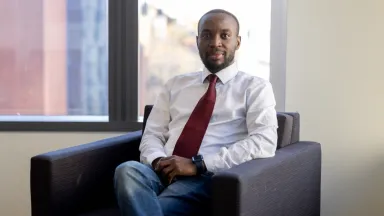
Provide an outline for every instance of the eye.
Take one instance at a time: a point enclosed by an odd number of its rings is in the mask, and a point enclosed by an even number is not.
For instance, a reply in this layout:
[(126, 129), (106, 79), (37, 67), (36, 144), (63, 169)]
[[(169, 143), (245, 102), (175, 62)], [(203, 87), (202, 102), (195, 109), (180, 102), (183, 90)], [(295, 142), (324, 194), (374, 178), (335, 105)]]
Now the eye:
[(200, 37), (206, 39), (204, 38), (209, 38), (209, 34), (207, 33), (203, 33), (203, 35), (202, 33)]
[(227, 39), (231, 36), (227, 33), (223, 33), (221, 36), (222, 38)]

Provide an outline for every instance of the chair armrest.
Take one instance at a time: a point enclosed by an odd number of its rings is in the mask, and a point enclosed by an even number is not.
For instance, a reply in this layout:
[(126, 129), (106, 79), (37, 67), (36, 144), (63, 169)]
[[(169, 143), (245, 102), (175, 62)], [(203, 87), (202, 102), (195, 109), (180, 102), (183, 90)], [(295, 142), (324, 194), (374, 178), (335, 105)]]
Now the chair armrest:
[(35, 156), (31, 160), (30, 180), (32, 216), (42, 216), (73, 215), (76, 213), (88, 210), (95, 206), (103, 206), (112, 204), (114, 202), (113, 179), (115, 168), (121, 163), (128, 160), (139, 160), (139, 152), (138, 148), (141, 138), (141, 131), (137, 131), (131, 133), (86, 144), (59, 150)]
[(309, 142), (298, 142), (277, 150), (275, 157), (264, 159), (258, 159), (247, 162), (220, 173), (213, 176), (213, 199), (212, 208), (214, 216), (224, 215), (259, 216), (320, 216), (320, 195), (321, 173), (321, 147), (319, 143)]

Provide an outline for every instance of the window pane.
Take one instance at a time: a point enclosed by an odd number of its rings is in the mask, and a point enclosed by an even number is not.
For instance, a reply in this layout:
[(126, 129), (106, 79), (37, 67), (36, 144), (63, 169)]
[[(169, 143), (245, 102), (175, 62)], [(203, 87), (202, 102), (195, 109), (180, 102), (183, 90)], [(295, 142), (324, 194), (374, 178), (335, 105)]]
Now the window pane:
[(139, 0), (139, 7), (139, 116), (143, 116), (143, 107), (148, 104), (153, 104), (159, 90), (164, 83), (172, 77), (179, 74), (192, 72), (203, 69), (196, 45), (197, 23), (200, 17), (209, 10), (218, 8), (227, 10), (237, 16), (240, 23), (240, 34), (242, 37), (242, 44), (236, 56), (238, 66), (240, 70), (269, 80), (270, 44), (271, 1), (252, 1), (252, 6), (245, 0), (232, 1), (226, 0), (212, 0), (208, 1), (198, 0)]
[(0, 0), (0, 115), (108, 115), (108, 51), (107, 0), (17, 0)]

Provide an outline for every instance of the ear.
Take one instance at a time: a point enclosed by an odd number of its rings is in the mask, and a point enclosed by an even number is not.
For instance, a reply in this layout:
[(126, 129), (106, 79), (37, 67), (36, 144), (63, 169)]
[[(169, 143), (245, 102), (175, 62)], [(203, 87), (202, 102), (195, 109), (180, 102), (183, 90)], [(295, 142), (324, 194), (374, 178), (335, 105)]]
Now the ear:
[(240, 47), (241, 43), (241, 36), (237, 36), (237, 44), (236, 49), (237, 51)]
[(197, 48), (199, 44), (198, 43), (198, 36), (196, 36), (196, 42)]

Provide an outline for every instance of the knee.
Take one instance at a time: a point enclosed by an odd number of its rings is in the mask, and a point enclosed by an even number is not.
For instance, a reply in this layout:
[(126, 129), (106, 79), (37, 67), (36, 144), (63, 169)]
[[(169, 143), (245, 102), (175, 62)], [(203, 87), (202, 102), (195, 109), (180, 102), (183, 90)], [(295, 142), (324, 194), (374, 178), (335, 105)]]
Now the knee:
[(120, 195), (124, 195), (135, 194), (137, 190), (140, 190), (142, 179), (143, 174), (142, 173), (142, 169), (145, 165), (140, 163), (136, 161), (129, 161), (121, 164), (116, 168), (114, 176), (114, 183), (115, 191)]
[(124, 182), (129, 179), (132, 178), (137, 175), (141, 168), (142, 164), (136, 161), (128, 161), (121, 164), (116, 168), (114, 177), (115, 181), (122, 181)]

